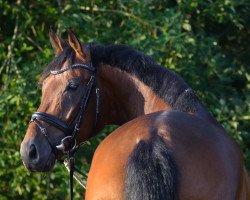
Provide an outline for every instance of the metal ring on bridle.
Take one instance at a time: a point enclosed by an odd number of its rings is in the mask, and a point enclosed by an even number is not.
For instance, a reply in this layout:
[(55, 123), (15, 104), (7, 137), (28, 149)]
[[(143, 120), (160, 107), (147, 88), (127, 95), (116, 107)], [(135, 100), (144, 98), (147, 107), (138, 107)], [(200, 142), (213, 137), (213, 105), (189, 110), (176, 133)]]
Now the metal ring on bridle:
[[(68, 152), (70, 150), (74, 150), (76, 148), (77, 144), (77, 143), (76, 139), (71, 136), (67, 136), (65, 137), (61, 140), (61, 144), (57, 145), (56, 148), (60, 150), (64, 153)], [(66, 140), (69, 140), (70, 149), (69, 147), (69, 150), (65, 144)], [(72, 145), (72, 141), (74, 141), (73, 145), (74, 143), (73, 147)]]

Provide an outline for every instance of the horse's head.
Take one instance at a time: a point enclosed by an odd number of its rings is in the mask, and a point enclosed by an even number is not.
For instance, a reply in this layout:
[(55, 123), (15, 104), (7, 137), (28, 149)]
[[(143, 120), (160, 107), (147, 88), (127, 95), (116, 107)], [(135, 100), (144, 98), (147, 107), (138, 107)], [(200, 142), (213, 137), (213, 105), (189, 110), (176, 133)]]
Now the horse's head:
[(50, 33), (50, 40), (55, 53), (56, 57), (44, 72), (41, 78), (42, 88), (42, 94), (41, 103), (37, 112), (33, 114), (20, 150), (22, 159), (28, 170), (35, 171), (50, 171), (53, 167), (56, 159), (62, 156), (64, 152), (74, 147), (76, 143), (80, 143), (92, 136), (95, 124), (98, 107), (98, 92), (95, 97), (96, 88), (95, 69), (91, 64), (90, 52), (86, 46), (82, 45), (77, 37), (72, 31), (68, 31), (68, 42), (64, 41), (51, 30)]

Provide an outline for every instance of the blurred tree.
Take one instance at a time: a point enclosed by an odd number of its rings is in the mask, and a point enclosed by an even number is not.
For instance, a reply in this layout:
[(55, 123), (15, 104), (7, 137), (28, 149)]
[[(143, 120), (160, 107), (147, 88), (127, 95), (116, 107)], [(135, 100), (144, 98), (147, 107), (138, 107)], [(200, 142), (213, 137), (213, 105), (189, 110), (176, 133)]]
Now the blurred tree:
[[(25, 133), (31, 113), (35, 111), (39, 104), (40, 89), (35, 86), (40, 73), (53, 57), (52, 51), (49, 43), (48, 30), (51, 25), (64, 36), (66, 27), (72, 27), (77, 33), (82, 41), (88, 42), (126, 44), (142, 51), (154, 57), (159, 63), (179, 72), (190, 85), (197, 91), (198, 95), (218, 120), (243, 148), (246, 164), (250, 169), (250, 122), (250, 59), (249, 55), (250, 47), (250, 2), (246, 0), (222, 0), (214, 1), (190, 0), (184, 1), (180, 0), (156, 1), (149, 0), (141, 1), (127, 1), (123, 0), (107, 1), (101, 0), (97, 1), (63, 0), (52, 1), (46, 0), (28, 1), (20, 0), (14, 1), (0, 0), (0, 61), (0, 143), (1, 149), (0, 158), (0, 199), (55, 199), (64, 199), (68, 197), (67, 184), (67, 172), (59, 164), (51, 174), (31, 174), (26, 171), (20, 160), (19, 147)], [(80, 151), (81, 156), (78, 161), (82, 168), (87, 173), (95, 147), (113, 128), (108, 126), (101, 135), (90, 140)], [(83, 196), (83, 190), (78, 186), (76, 197), (79, 198)]]

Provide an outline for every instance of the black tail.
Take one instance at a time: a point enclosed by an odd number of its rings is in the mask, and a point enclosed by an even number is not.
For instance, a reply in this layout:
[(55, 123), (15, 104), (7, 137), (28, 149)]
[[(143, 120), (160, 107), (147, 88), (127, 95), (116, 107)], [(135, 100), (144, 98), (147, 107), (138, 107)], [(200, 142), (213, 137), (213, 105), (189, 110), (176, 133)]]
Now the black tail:
[(173, 159), (170, 151), (161, 137), (153, 133), (151, 138), (147, 141), (140, 141), (131, 155), (128, 161), (127, 166), (126, 175), (125, 190), (125, 194), (126, 200), (175, 200), (178, 198), (177, 189), (177, 171), (175, 163)]

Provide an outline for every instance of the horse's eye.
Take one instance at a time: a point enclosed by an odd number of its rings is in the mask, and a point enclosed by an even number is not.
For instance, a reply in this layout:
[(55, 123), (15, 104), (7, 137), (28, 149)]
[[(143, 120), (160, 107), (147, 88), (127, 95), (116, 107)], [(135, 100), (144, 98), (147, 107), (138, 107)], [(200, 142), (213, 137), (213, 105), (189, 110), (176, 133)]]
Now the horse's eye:
[(67, 90), (76, 90), (78, 88), (79, 84), (73, 83), (69, 83), (67, 87)]

